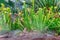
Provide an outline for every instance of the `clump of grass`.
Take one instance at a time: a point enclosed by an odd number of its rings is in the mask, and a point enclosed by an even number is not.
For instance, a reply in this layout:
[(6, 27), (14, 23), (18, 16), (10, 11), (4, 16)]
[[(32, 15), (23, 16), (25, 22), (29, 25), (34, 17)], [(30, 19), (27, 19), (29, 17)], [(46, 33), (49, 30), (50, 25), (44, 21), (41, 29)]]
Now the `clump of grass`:
[[(2, 21), (3, 19), (3, 23), (6, 23), (9, 27), (10, 30), (14, 30), (18, 29), (23, 30), (25, 28), (29, 31), (34, 30), (32, 31), (36, 30), (42, 32), (44, 32), (48, 30), (52, 30), (53, 32), (53, 30), (57, 32), (58, 33), (60, 33), (60, 17), (59, 12), (53, 12), (53, 10), (52, 5), (49, 9), (48, 11), (46, 8), (47, 7), (41, 8), (40, 7), (36, 13), (34, 10), (34, 0), (33, 3), (32, 8), (27, 8), (24, 1), (24, 10), (20, 12), (17, 13), (19, 14), (14, 14), (13, 17), (10, 9), (11, 8), (6, 7), (8, 8), (4, 7), (4, 5), (2, 5), (1, 9), (0, 7), (1, 12), (0, 12), (3, 18)], [(56, 7), (53, 9), (58, 9)], [(2, 9), (3, 9), (3, 10), (2, 11)], [(55, 17), (55, 15), (56, 15), (56, 16)]]

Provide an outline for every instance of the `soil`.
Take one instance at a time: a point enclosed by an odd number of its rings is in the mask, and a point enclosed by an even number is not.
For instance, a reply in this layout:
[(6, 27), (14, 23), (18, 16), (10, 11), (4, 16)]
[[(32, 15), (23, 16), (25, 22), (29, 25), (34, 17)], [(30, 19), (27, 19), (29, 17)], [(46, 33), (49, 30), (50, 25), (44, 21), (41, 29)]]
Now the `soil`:
[(14, 36), (13, 37), (11, 33), (8, 33), (4, 35), (0, 35), (0, 40), (60, 40), (60, 36), (55, 36), (48, 34), (44, 34), (36, 32), (22, 32), (19, 34)]

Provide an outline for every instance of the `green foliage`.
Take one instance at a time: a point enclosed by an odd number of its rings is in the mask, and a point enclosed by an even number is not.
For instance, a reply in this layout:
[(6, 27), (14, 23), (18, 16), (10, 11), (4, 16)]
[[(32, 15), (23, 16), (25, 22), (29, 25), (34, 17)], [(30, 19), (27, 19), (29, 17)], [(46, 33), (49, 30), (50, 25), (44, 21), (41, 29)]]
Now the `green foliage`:
[(58, 8), (60, 0), (35, 0), (35, 6), (34, 4), (35, 10), (39, 10), (37, 9), (45, 7), (48, 9), (50, 9), (48, 8), (52, 6), (54, 11), (54, 7), (57, 6), (58, 7), (57, 10), (58, 12), (60, 8), (59, 6)]
[[(5, 5), (4, 4), (0, 4), (2, 5), (0, 8), (0, 14), (2, 18), (2, 23), (4, 23), (8, 25), (10, 30), (14, 30), (18, 29), (22, 30), (24, 28), (19, 27), (21, 26), (20, 23), (20, 18), (15, 15), (17, 17), (13, 18), (15, 17), (12, 17), (11, 10), (9, 7), (5, 7)], [(19, 19), (18, 20), (18, 18), (19, 18)]]
[[(60, 12), (52, 12), (55, 11), (56, 11), (57, 7), (55, 5), (54, 7), (54, 11), (53, 8), (53, 6), (49, 6), (49, 9), (45, 8), (47, 7), (40, 8), (39, 7), (37, 12), (34, 11), (34, 6), (35, 8), (34, 4), (34, 0), (32, 0), (32, 7), (31, 8), (27, 8), (26, 5), (25, 0), (24, 3), (23, 7), (24, 5), (24, 10), (22, 11), (18, 11), (18, 14), (14, 13), (16, 14), (12, 15), (11, 10), (9, 7), (5, 7), (2, 3), (1, 5), (2, 5), (0, 8), (0, 15), (2, 15), (2, 23), (4, 23), (8, 25), (10, 30), (14, 30), (18, 29), (23, 30), (25, 28), (29, 31), (34, 30), (32, 31), (36, 30), (42, 32), (46, 32), (44, 31), (50, 30), (54, 31), (59, 34), (60, 32), (60, 14), (59, 16)], [(49, 5), (50, 5), (50, 4), (49, 3)]]
[[(29, 8), (27, 9), (27, 8), (25, 8), (25, 13), (24, 13), (24, 17), (23, 18), (24, 18), (24, 22), (23, 22), (24, 23), (24, 27), (27, 28), (28, 30), (39, 30), (41, 32), (47, 31), (49, 29), (49, 30), (52, 30), (52, 29), (54, 30), (52, 27), (56, 28), (56, 26), (58, 26), (58, 18), (57, 21), (56, 21), (56, 19), (54, 18), (54, 12), (52, 11), (52, 8), (50, 7), (50, 10), (47, 10), (46, 8), (39, 8), (39, 10), (37, 11), (37, 13), (35, 13), (33, 9)], [(57, 28), (56, 30), (58, 29), (58, 27)], [(54, 24), (52, 24), (53, 22)], [(55, 22), (56, 22), (56, 23)], [(51, 27), (51, 28), (50, 27)]]
[(5, 3), (5, 0), (1, 0), (3, 1), (0, 0), (0, 5), (1, 3)]

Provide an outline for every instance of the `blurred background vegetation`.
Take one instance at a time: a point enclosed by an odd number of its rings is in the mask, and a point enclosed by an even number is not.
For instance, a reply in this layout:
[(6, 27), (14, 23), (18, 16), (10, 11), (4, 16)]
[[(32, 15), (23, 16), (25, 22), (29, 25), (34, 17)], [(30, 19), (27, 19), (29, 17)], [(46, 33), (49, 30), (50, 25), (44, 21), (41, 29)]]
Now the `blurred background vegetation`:
[[(13, 13), (17, 13), (18, 11), (16, 10), (23, 10), (24, 6), (23, 8), (23, 2), (25, 1), (26, 2), (26, 6), (29, 7), (33, 6), (32, 5), (32, 1), (30, 0), (1, 0), (3, 1), (0, 0), (0, 4), (3, 3), (4, 3), (6, 7), (10, 7)], [(54, 10), (54, 6), (55, 6), (57, 7), (57, 11), (60, 11), (59, 8), (60, 10), (60, 0), (34, 0), (34, 7), (36, 12), (38, 9), (39, 8), (47, 7), (48, 10), (49, 8), (49, 7), (53, 6), (53, 10)]]

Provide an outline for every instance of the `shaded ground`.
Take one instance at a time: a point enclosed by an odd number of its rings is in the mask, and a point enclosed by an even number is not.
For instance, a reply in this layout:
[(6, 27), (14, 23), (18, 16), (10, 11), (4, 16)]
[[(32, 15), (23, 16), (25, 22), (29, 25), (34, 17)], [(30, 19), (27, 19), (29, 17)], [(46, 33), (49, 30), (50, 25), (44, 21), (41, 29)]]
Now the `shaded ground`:
[(47, 34), (43, 34), (36, 32), (21, 32), (21, 33), (13, 36), (13, 34), (12, 33), (8, 33), (4, 35), (0, 35), (0, 40), (60, 40), (60, 36), (56, 36), (58, 37), (51, 35)]

